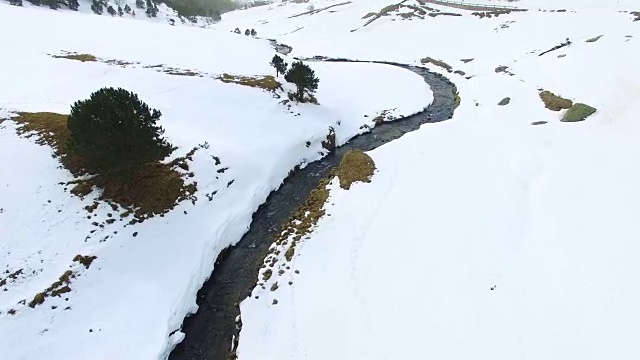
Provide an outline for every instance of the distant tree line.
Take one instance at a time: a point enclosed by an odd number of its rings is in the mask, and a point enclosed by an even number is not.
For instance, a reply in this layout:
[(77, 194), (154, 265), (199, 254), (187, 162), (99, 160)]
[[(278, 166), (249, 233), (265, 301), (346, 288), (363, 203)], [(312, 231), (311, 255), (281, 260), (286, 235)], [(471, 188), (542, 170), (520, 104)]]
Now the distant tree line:
[[(158, 12), (158, 3), (165, 3), (183, 17), (188, 17), (190, 21), (195, 21), (194, 17), (197, 16), (209, 17), (215, 20), (221, 20), (221, 14), (239, 8), (239, 6), (232, 0), (164, 0), (156, 2), (155, 0), (136, 0), (136, 8), (145, 10), (145, 14), (149, 17), (156, 17)], [(122, 0), (111, 1), (111, 4), (105, 0), (91, 0), (91, 10), (95, 13), (101, 15), (106, 11), (111, 16), (129, 14), (135, 17), (135, 11), (127, 4)], [(78, 0), (24, 0), (36, 6), (47, 6), (53, 9), (58, 9), (66, 7), (72, 10), (78, 10), (79, 4)], [(12, 5), (19, 6), (23, 6), (23, 0), (7, 0)]]
[(221, 14), (227, 12), (237, 9), (238, 5), (231, 0), (163, 0), (168, 6), (177, 11), (179, 15), (187, 17), (200, 16), (210, 17), (216, 20), (221, 20)]
[[(25, 0), (30, 3), (37, 6), (47, 6), (52, 9), (59, 9), (63, 7), (66, 7), (72, 10), (78, 10), (79, 6), (78, 0)], [(20, 0), (8, 0), (9, 4), (17, 6), (22, 6), (24, 1)]]

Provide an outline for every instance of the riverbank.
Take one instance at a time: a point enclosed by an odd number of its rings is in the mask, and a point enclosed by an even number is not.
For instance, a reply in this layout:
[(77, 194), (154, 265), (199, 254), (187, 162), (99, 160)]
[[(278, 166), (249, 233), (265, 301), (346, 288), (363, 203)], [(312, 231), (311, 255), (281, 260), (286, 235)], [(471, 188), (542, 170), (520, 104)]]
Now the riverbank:
[[(455, 106), (455, 86), (443, 76), (429, 71), (421, 67), (390, 63), (386, 63), (410, 70), (421, 76), (430, 87), (433, 93), (433, 103), (425, 110), (417, 114), (390, 122), (381, 123), (369, 132), (357, 136), (322, 159), (292, 173), (278, 190), (271, 193), (267, 200), (254, 214), (250, 229), (236, 246), (227, 249), (220, 254), (216, 261), (215, 269), (211, 277), (197, 293), (198, 312), (185, 320), (182, 330), (186, 335), (184, 339), (169, 355), (170, 360), (216, 359), (228, 359), (234, 339), (238, 338), (239, 324), (239, 303), (249, 296), (256, 284), (258, 272), (269, 249), (282, 224), (306, 199), (322, 178), (326, 177), (332, 169), (338, 165), (344, 154), (351, 150), (369, 151), (420, 128), (424, 124), (443, 121), (452, 117)], [(350, 62), (347, 60), (331, 60), (335, 61)]]

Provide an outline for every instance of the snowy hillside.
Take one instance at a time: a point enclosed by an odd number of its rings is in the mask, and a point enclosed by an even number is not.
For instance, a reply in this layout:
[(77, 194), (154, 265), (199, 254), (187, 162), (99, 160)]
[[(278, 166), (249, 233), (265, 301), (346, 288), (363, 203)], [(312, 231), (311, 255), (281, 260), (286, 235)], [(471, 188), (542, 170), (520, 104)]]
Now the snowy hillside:
[[(320, 105), (283, 103), (290, 86), (281, 76), (271, 80), (265, 75), (276, 75), (268, 63), (275, 53), (267, 41), (223, 31), (169, 26), (121, 18), (9, 5), (0, 4), (0, 20), (13, 34), (0, 38), (4, 56), (0, 59), (0, 73), (4, 86), (0, 88), (0, 244), (0, 346), (3, 360), (60, 359), (161, 359), (181, 336), (179, 329), (186, 314), (196, 310), (195, 294), (213, 269), (213, 262), (222, 249), (238, 241), (251, 222), (252, 213), (296, 166), (324, 156), (332, 128), (338, 145), (368, 128), (384, 110), (397, 117), (418, 112), (428, 105), (431, 92), (420, 76), (392, 66), (368, 64), (311, 64), (321, 82), (316, 97)], [(166, 162), (184, 157), (181, 171), (186, 183), (193, 185), (196, 193), (167, 213), (138, 222), (128, 210), (99, 200), (101, 190), (96, 188), (84, 197), (71, 194), (74, 177), (63, 167), (50, 146), (36, 144), (40, 136), (21, 132), (22, 125), (11, 119), (21, 112), (52, 112), (67, 115), (71, 104), (106, 86), (127, 88), (163, 114), (160, 122), (169, 141), (179, 149)], [(281, 82), (283, 89), (260, 87), (260, 83)], [(143, 41), (132, 41), (131, 33)]]
[[(447, 77), (457, 85), (459, 104), (451, 120), (429, 125), (369, 152), (376, 169), (370, 183), (354, 183), (348, 191), (330, 177), (323, 215), (304, 237), (284, 232), (270, 251), (271, 270), (253, 274), (258, 285), (240, 305), (242, 327), (236, 353), (240, 360), (415, 359), (635, 359), (640, 352), (640, 287), (634, 276), (639, 272), (640, 160), (640, 99), (640, 15), (637, 0), (486, 0), (486, 6), (461, 6), (437, 0), (314, 0), (280, 2), (225, 14), (222, 21), (205, 27), (166, 26), (176, 13), (159, 5), (158, 17), (148, 20), (141, 10), (135, 15), (93, 15), (88, 2), (81, 2), (79, 12), (0, 3), (0, 21), (12, 34), (1, 38), (0, 93), (0, 358), (10, 360), (163, 359), (185, 336), (180, 329), (186, 315), (197, 311), (196, 292), (215, 269), (214, 262), (223, 249), (238, 242), (252, 224), (252, 214), (296, 167), (324, 157), (330, 149), (371, 128), (384, 116), (388, 121), (423, 110), (434, 97), (421, 77), (398, 67), (369, 63), (307, 62), (319, 77), (318, 105), (287, 102), (287, 92), (294, 89), (268, 65), (275, 53), (267, 38), (292, 46), (284, 61), (318, 56), (387, 61), (424, 66)], [(124, 87), (161, 112), (167, 139), (178, 148), (165, 162), (192, 192), (171, 210), (139, 222), (130, 209), (101, 200), (102, 189), (90, 188), (84, 197), (70, 193), (85, 178), (74, 178), (55, 155), (47, 131), (31, 132), (26, 118), (64, 119), (72, 104), (104, 86)], [(229, 354), (188, 354), (186, 359), (227, 358)], [(257, 37), (234, 34), (235, 29), (257, 29)], [(596, 111), (586, 117), (575, 114), (591, 107)]]
[[(315, 1), (299, 4), (289, 3), (231, 13), (214, 28), (255, 27), (258, 32), (293, 47), (292, 56), (322, 55), (355, 59), (386, 60), (425, 65), (450, 77), (457, 84), (462, 102), (451, 121), (430, 125), (369, 153), (378, 168), (370, 184), (357, 184), (345, 191), (333, 181), (325, 208), (327, 215), (319, 220), (316, 230), (295, 247), (295, 255), (288, 263), (280, 254), (279, 263), (296, 270), (268, 277), (256, 273), (257, 288), (241, 305), (242, 327), (237, 353), (240, 359), (387, 359), (408, 358), (463, 359), (636, 359), (639, 353), (640, 320), (638, 274), (640, 197), (640, 125), (638, 121), (640, 80), (640, 25), (637, 1), (562, 1), (524, 0), (516, 2), (486, 1), (529, 10), (524, 12), (465, 10), (425, 1), (394, 2), (378, 1)], [(598, 110), (581, 122), (563, 122), (567, 112), (541, 100), (547, 90), (575, 103), (587, 104)]]

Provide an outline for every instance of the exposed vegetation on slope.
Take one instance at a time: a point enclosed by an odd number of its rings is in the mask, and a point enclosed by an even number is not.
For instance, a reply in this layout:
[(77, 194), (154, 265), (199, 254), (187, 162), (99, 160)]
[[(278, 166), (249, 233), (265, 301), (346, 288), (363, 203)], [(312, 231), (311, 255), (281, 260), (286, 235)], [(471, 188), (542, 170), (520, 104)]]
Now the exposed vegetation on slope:
[(348, 190), (354, 182), (370, 182), (376, 168), (374, 163), (370, 156), (359, 150), (349, 150), (344, 156), (340, 164), (336, 170), (336, 175), (339, 179), (341, 188)]
[(562, 122), (575, 122), (584, 121), (588, 117), (595, 113), (598, 110), (586, 104), (580, 103), (576, 103), (563, 115)]
[(422, 59), (421, 58), (421, 63), (424, 64), (432, 64), (436, 66), (440, 67), (448, 71), (448, 72), (452, 72), (453, 68), (448, 64), (441, 60), (435, 59), (430, 57), (426, 57)]
[(274, 92), (279, 89), (281, 89), (281, 85), (274, 77), (270, 75), (262, 76), (249, 76), (233, 75), (225, 73), (220, 78), (220, 80), (226, 83), (233, 83), (246, 86), (263, 89), (269, 91)]
[(82, 62), (94, 62), (98, 61), (98, 58), (93, 55), (84, 53), (80, 54), (74, 53), (63, 53), (65, 54), (57, 55), (52, 55), (52, 57), (57, 58), (62, 58), (79, 61)]
[(550, 92), (545, 90), (540, 92), (539, 95), (544, 104), (547, 109), (554, 111), (559, 111), (563, 109), (568, 109), (574, 104), (571, 100), (563, 98)]
[(90, 173), (85, 159), (68, 151), (66, 145), (70, 137), (70, 132), (67, 125), (67, 115), (52, 113), (28, 113), (24, 112), (13, 118), (19, 125), (17, 130), (19, 135), (27, 137), (37, 136), (36, 143), (50, 146), (65, 168), (73, 175), (82, 178), (67, 183), (73, 186), (70, 192), (79, 196), (88, 195), (94, 188), (103, 189), (100, 199), (110, 203), (118, 204), (134, 213), (140, 221), (155, 214), (161, 214), (168, 211), (181, 201), (192, 198), (196, 190), (196, 183), (186, 184), (182, 173), (177, 170), (182, 163), (186, 163), (186, 159), (164, 164), (157, 162), (148, 163), (135, 170), (131, 175), (131, 181), (124, 182), (108, 173), (85, 176)]

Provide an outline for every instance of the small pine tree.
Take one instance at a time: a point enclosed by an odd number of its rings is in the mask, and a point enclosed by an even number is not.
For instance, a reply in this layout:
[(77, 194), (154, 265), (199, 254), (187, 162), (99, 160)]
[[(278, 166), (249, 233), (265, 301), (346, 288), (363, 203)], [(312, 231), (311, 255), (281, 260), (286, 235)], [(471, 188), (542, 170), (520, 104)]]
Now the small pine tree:
[(245, 35), (248, 36), (250, 35), (250, 29), (246, 29), (245, 31)]
[(107, 12), (112, 16), (114, 16), (116, 13), (116, 11), (110, 4), (107, 8)]
[(285, 75), (285, 80), (296, 85), (297, 90), (295, 94), (293, 94), (295, 99), (300, 102), (304, 102), (304, 98), (305, 90), (311, 94), (318, 88), (319, 79), (315, 76), (315, 72), (311, 68), (300, 61), (295, 61)]
[(136, 0), (136, 4), (135, 2), (136, 7), (140, 9), (144, 9), (145, 7), (145, 1), (143, 0)]
[(256, 35), (257, 37), (257, 31), (255, 29), (251, 29), (251, 34), (250, 32), (251, 36), (255, 37)]
[(161, 160), (170, 154), (174, 149), (162, 136), (164, 131), (162, 127), (155, 124), (161, 116), (161, 112), (151, 108), (139, 99), (137, 95), (124, 89), (103, 88), (91, 94), (89, 99), (76, 102), (72, 106), (67, 125), (71, 133), (67, 145), (70, 152), (79, 156), (85, 160), (89, 170), (104, 174), (108, 173), (127, 179), (131, 171), (145, 164)]
[(122, 7), (118, 6), (118, 7), (117, 11), (119, 16), (122, 17), (124, 15), (124, 11), (123, 11)]
[(275, 54), (270, 63), (270, 65), (276, 69), (276, 77), (280, 74), (284, 74), (286, 72), (287, 66), (288, 65), (280, 56), (276, 55)]
[(237, 28), (233, 31), (237, 34), (241, 34), (241, 30), (238, 28)]
[(11, 5), (18, 6), (22, 6), (23, 4), (22, 5), (22, 0), (9, 0), (9, 4)]
[(101, 15), (103, 12), (103, 6), (101, 2), (97, 0), (92, 0), (91, 9), (95, 14)]
[(67, 5), (71, 10), (76, 11), (79, 9), (79, 4), (78, 0), (68, 0), (67, 3)]
[(127, 3), (124, 8), (124, 12), (128, 14), (130, 14), (132, 10), (130, 6)]
[(156, 17), (157, 15), (158, 10), (155, 4), (152, 0), (146, 0), (146, 10), (145, 12), (148, 17)]

